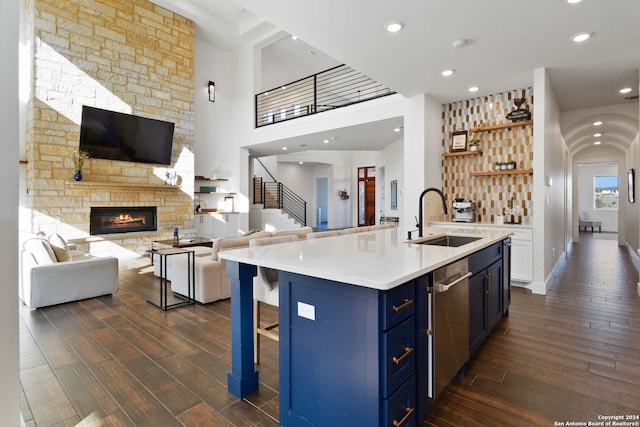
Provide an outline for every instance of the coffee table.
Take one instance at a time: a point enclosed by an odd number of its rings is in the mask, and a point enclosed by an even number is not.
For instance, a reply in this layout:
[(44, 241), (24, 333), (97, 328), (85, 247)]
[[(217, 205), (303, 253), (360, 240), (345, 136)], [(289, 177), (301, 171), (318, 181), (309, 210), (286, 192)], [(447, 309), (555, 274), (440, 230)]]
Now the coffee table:
[(203, 246), (212, 247), (213, 243), (213, 239), (198, 237), (194, 237), (190, 238), (186, 238), (178, 239), (177, 242), (172, 239), (152, 241), (152, 249), (157, 249), (153, 244), (156, 243), (160, 246), (170, 246), (176, 248), (184, 248), (196, 246)]

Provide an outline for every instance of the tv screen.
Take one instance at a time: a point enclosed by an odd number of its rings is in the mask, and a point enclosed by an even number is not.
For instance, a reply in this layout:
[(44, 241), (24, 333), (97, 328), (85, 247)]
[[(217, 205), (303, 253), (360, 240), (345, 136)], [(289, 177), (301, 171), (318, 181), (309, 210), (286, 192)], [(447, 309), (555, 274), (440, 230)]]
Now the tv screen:
[(96, 108), (84, 105), (83, 107), (80, 134), (79, 148), (90, 152), (92, 158), (106, 159), (169, 165), (171, 161), (171, 155), (174, 127), (174, 123)]

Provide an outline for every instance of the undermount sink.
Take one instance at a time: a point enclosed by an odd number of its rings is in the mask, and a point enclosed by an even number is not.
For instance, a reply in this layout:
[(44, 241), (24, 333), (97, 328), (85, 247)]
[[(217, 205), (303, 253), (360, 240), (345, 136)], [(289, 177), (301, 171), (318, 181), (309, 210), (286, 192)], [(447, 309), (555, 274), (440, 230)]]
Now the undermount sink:
[(410, 241), (407, 243), (412, 243), (426, 245), (457, 247), (465, 245), (481, 239), (481, 237), (468, 236), (452, 235), (444, 235), (419, 241)]

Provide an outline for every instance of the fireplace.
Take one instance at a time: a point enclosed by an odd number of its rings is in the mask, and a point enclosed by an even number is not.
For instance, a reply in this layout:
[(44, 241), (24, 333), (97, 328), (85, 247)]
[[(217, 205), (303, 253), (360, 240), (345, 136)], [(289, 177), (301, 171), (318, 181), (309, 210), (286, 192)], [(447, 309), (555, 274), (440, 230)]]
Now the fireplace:
[(149, 231), (157, 231), (157, 208), (155, 207), (91, 207), (90, 216), (90, 234), (92, 235)]

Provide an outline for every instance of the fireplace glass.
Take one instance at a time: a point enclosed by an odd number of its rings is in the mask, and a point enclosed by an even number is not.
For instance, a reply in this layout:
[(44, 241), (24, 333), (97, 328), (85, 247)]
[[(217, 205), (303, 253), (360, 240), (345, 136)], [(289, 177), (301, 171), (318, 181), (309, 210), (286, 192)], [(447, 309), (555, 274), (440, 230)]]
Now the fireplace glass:
[(91, 207), (90, 218), (90, 234), (92, 235), (149, 231), (157, 231), (157, 207)]

